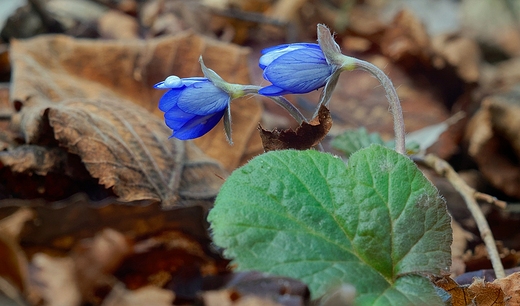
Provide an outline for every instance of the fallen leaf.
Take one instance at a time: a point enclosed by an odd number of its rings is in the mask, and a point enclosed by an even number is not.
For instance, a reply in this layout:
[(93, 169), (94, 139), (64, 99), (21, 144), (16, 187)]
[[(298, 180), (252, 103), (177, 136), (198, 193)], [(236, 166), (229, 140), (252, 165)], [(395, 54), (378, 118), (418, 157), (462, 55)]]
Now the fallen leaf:
[(81, 304), (82, 298), (80, 290), (77, 283), (73, 259), (69, 257), (60, 258), (52, 257), (43, 253), (39, 253), (34, 256), (32, 260), (32, 265), (34, 269), (34, 273), (32, 277), (36, 287), (38, 288), (43, 299), (46, 305), (52, 306), (67, 305), (73, 306)]
[(492, 95), (482, 101), (481, 107), (471, 119), (466, 130), (466, 138), (469, 144), (468, 153), (474, 159), (482, 173), (493, 186), (501, 190), (510, 196), (516, 197), (520, 197), (520, 167), (518, 164), (518, 158), (520, 155), (520, 139), (518, 131), (520, 131), (520, 122), (517, 120), (520, 115), (520, 105), (518, 105), (518, 100), (520, 96), (520, 91), (516, 88), (511, 88), (510, 90)]
[(26, 256), (18, 243), (19, 237), (24, 224), (28, 221), (34, 218), (34, 212), (27, 208), (20, 208), (13, 214), (5, 218), (0, 220), (0, 258), (3, 258), (0, 262), (0, 277), (18, 290), (19, 293), (28, 294), (28, 273), (27, 260)]
[(506, 297), (507, 301), (506, 300), (506, 305), (511, 306), (520, 306), (520, 272), (516, 272), (504, 278), (495, 280), (493, 283), (499, 285), (504, 293)]
[(418, 62), (423, 63), (428, 63), (432, 52), (430, 38), (424, 26), (418, 18), (409, 10), (404, 9), (397, 14), (391, 24), (386, 28), (380, 43), (382, 54), (388, 57), (393, 63), (399, 63), (405, 67), (410, 68)]
[(93, 177), (99, 178), (99, 182), (107, 188), (113, 187), (115, 193), (124, 201), (130, 201), (148, 199), (161, 201), (165, 207), (173, 207), (178, 199), (178, 192), (182, 171), (184, 155), (184, 144), (178, 140), (166, 140), (165, 136), (167, 132), (162, 122), (148, 115), (146, 111), (132, 104), (125, 105), (124, 101), (113, 102), (113, 100), (79, 100), (60, 103), (60, 105), (50, 106), (46, 111), (50, 125), (53, 129), (55, 138), (72, 153), (80, 156), (87, 169)]
[(434, 285), (442, 289), (448, 293), (451, 297), (451, 306), (464, 306), (469, 305), (474, 295), (471, 291), (468, 291), (467, 287), (463, 287), (458, 285), (455, 281), (448, 276), (444, 276), (440, 277), (436, 276), (430, 276), (430, 280), (434, 283)]
[(516, 1), (495, 3), (484, 1), (476, 3), (472, 1), (461, 1), (460, 15), (464, 33), (477, 41), (495, 48), (500, 48), (511, 56), (520, 55), (520, 34), (518, 31), (518, 25), (516, 17), (520, 11), (520, 7)]
[(193, 290), (193, 295), (201, 289), (200, 276), (218, 274), (217, 262), (199, 241), (192, 236), (178, 231), (170, 230), (157, 233), (147, 239), (136, 242), (132, 253), (125, 259), (114, 273), (116, 277), (124, 282), (127, 288), (134, 290), (151, 285), (170, 288), (175, 292), (180, 292), (176, 295), (185, 299), (193, 299), (194, 296), (189, 296), (188, 292)]
[[(468, 271), (473, 271), (489, 269), (493, 269), (485, 244), (482, 243), (475, 246), (474, 251), (469, 251), (465, 253), (463, 257), (467, 270)], [(516, 267), (520, 261), (520, 256), (515, 250), (511, 250), (505, 247), (501, 241), (497, 241), (496, 244), (497, 250), (500, 256), (501, 261), (505, 269)]]
[(479, 306), (506, 306), (506, 301), (505, 296), (500, 286), (494, 283), (485, 282), (481, 279), (475, 278), (472, 284), (468, 286), (461, 286), (448, 276), (438, 277), (434, 276), (429, 277), (436, 286), (446, 291), (451, 297), (451, 305), (456, 306), (478, 305)]
[(115, 39), (135, 39), (139, 38), (138, 31), (139, 33), (139, 24), (135, 18), (116, 10), (110, 10), (102, 15), (97, 21), (98, 23), (98, 29), (99, 33), (102, 38)]
[(84, 171), (81, 171), (81, 167), (77, 167), (77, 165), (73, 165), (74, 158), (61, 148), (53, 147), (48, 147), (32, 145), (25, 145), (23, 146), (19, 146), (7, 151), (0, 151), (0, 161), (2, 165), (10, 168), (12, 172), (25, 173), (32, 173), (44, 176), (51, 172), (61, 172), (71, 177), (80, 178), (84, 178), (88, 177), (88, 172)]
[[(163, 114), (157, 107), (157, 102), (164, 92), (153, 88), (154, 84), (173, 74), (183, 77), (202, 76), (198, 58), (202, 55), (207, 66), (214, 70), (228, 82), (245, 84), (249, 83), (247, 49), (209, 39), (195, 34), (185, 32), (175, 36), (148, 40), (108, 41), (98, 41), (59, 36), (42, 36), (27, 40), (14, 40), (11, 45), (11, 58), (14, 73), (11, 88), (11, 99), (24, 109), (31, 108), (32, 116), (24, 121), (39, 121), (49, 107), (54, 108), (53, 115), (65, 116), (66, 105), (76, 105), (85, 101), (91, 104), (80, 109), (87, 112), (94, 111), (115, 112), (111, 114), (89, 114), (93, 117), (102, 116), (105, 124), (116, 123), (109, 120), (117, 120), (126, 109), (140, 116), (147, 110), (162, 118)], [(259, 102), (255, 99), (248, 98), (233, 101), (231, 109), (232, 113), (235, 145), (231, 148), (227, 142), (221, 123), (209, 133), (195, 142), (210, 156), (220, 161), (226, 169), (232, 170), (246, 161), (243, 156), (249, 145), (252, 135), (257, 134), (255, 130), (262, 111)], [(18, 120), (13, 120), (28, 141), (34, 143), (34, 136), (41, 132), (38, 124), (28, 126)], [(177, 146), (176, 141), (168, 139), (172, 132), (163, 127), (164, 133), (169, 133), (166, 137), (161, 134), (159, 139), (173, 148)], [(98, 134), (111, 133), (117, 129), (111, 125), (109, 130), (104, 130)], [(132, 103), (145, 107), (135, 112), (136, 108), (128, 106)], [(148, 124), (148, 118), (139, 118), (139, 122)], [(124, 121), (119, 123), (121, 127), (129, 123)], [(154, 124), (165, 126), (161, 120)], [(255, 141), (260, 143), (260, 138), (256, 136)], [(114, 179), (108, 175), (107, 182)], [(125, 133), (131, 132), (127, 127)], [(105, 101), (111, 105), (105, 106)]]
[(475, 305), (484, 306), (504, 306), (506, 305), (504, 292), (498, 284), (485, 282), (481, 279), (476, 278), (468, 289), (472, 291), (474, 295), (473, 301)]
[(326, 107), (322, 105), (317, 116), (309, 122), (304, 122), (295, 130), (289, 129), (281, 131), (277, 129), (270, 131), (264, 130), (260, 125), (259, 128), (260, 134), (265, 152), (276, 150), (292, 149), (303, 150), (309, 149), (319, 144), (327, 134), (332, 126), (332, 119), (329, 111)]
[(437, 36), (432, 39), (432, 47), (435, 54), (432, 60), (433, 65), (438, 69), (443, 69), (448, 65), (455, 67), (459, 76), (468, 83), (473, 83), (479, 81), (480, 77), (480, 73), (481, 53), (478, 44), (472, 39), (458, 35), (452, 35), (446, 34)]
[(80, 240), (93, 237), (106, 228), (111, 228), (134, 237), (146, 237), (165, 230), (181, 230), (189, 233), (199, 241), (207, 243), (208, 239), (204, 205), (208, 205), (205, 200), (185, 200), (186, 207), (169, 210), (163, 210), (159, 203), (141, 203), (141, 205), (125, 205), (112, 197), (99, 202), (93, 202), (84, 194), (78, 194), (70, 198), (57, 202), (49, 202), (41, 200), (30, 200), (8, 199), (0, 201), (0, 217), (11, 215), (17, 207), (24, 206), (33, 210), (37, 222), (30, 222), (25, 225), (20, 239), (28, 256), (48, 250), (53, 254), (67, 255)]
[(464, 273), (466, 266), (463, 259), (463, 256), (467, 248), (468, 242), (474, 239), (474, 235), (461, 227), (461, 225), (455, 220), (453, 218), (451, 223), (453, 235), (453, 241), (451, 246), (452, 262), (450, 272), (456, 276)]
[(96, 288), (113, 284), (111, 276), (114, 271), (118, 268), (125, 258), (131, 254), (132, 250), (132, 242), (119, 232), (111, 229), (104, 229), (91, 239), (82, 240), (73, 250), (69, 257), (74, 261), (75, 282), (84, 299), (90, 300), (94, 300), (93, 296)]
[(102, 306), (140, 306), (145, 305), (164, 306), (168, 306), (172, 305), (175, 298), (175, 295), (171, 291), (151, 286), (145, 287), (132, 291), (126, 289), (120, 284), (113, 287), (109, 294), (103, 301)]

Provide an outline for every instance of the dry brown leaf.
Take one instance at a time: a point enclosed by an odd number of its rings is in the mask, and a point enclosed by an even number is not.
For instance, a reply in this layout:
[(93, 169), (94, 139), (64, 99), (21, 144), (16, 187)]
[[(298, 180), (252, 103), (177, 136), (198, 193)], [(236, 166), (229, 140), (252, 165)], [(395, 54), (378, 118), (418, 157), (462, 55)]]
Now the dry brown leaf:
[(386, 29), (380, 42), (382, 54), (388, 57), (394, 62), (400, 63), (409, 68), (413, 66), (418, 61), (424, 63), (429, 62), (431, 51), (431, 47), (430, 38), (424, 26), (418, 18), (410, 10), (401, 10), (395, 17), (392, 23)]
[(111, 229), (105, 229), (91, 239), (82, 240), (74, 249), (70, 256), (74, 263), (76, 283), (84, 299), (93, 300), (94, 291), (96, 287), (112, 284), (110, 275), (118, 268), (121, 263), (132, 251), (131, 242), (123, 234)]
[(158, 233), (155, 233), (153, 237), (136, 242), (133, 253), (127, 257), (115, 273), (116, 276), (125, 283), (126, 287), (133, 290), (151, 285), (162, 287), (167, 286), (185, 294), (190, 294), (187, 292), (200, 290), (200, 282), (194, 281), (208, 275), (214, 275), (218, 273), (217, 262), (204, 248), (206, 247), (192, 236), (177, 231), (170, 230)]
[(46, 175), (50, 172), (59, 172), (77, 178), (83, 178), (88, 177), (88, 173), (86, 173), (79, 168), (72, 165), (73, 158), (62, 149), (55, 147), (48, 147), (32, 145), (26, 145), (22, 146), (19, 146), (7, 151), (0, 151), (0, 161), (3, 166), (9, 167), (13, 172), (24, 173), (34, 173), (40, 175)]
[(452, 219), (451, 224), (453, 236), (453, 241), (451, 247), (452, 260), (452, 264), (450, 269), (450, 273), (455, 276), (463, 274), (465, 271), (466, 266), (462, 257), (466, 251), (468, 242), (474, 239), (473, 234), (465, 230), (456, 220)]
[[(247, 55), (247, 49), (223, 43), (189, 33), (183, 33), (175, 36), (145, 41), (138, 40), (120, 41), (97, 41), (58, 36), (45, 36), (23, 41), (12, 41), (11, 54), (14, 70), (11, 94), (11, 100), (23, 103), (23, 108), (33, 108), (33, 121), (40, 117), (47, 107), (46, 103), (52, 104), (57, 102), (72, 103), (82, 101), (111, 101), (113, 107), (126, 108), (130, 101), (161, 117), (162, 113), (157, 109), (157, 101), (164, 92), (153, 88), (154, 84), (173, 74), (183, 77), (202, 76), (198, 60), (201, 54), (207, 66), (217, 72), (228, 82), (245, 84), (249, 83)], [(209, 134), (197, 140), (197, 144), (212, 157), (217, 158), (230, 171), (246, 161), (242, 158), (261, 114), (261, 107), (255, 99), (233, 101), (232, 109), (234, 136), (234, 147), (230, 148), (223, 131), (222, 122)], [(27, 140), (33, 140), (39, 126), (35, 125), (33, 129), (22, 130)], [(161, 136), (161, 141), (165, 143), (175, 142)], [(256, 141), (261, 142), (257, 136)]]
[[(8, 200), (0, 202), (0, 214), (11, 211), (13, 206), (36, 206), (31, 208), (38, 222), (33, 222), (26, 225), (20, 238), (26, 254), (33, 258), (33, 266), (36, 272), (29, 283), (39, 285), (30, 287), (34, 293), (34, 299), (40, 298), (50, 305), (61, 303), (73, 305), (79, 300), (99, 304), (111, 287), (119, 283), (118, 278), (125, 282), (126, 287), (136, 289), (149, 285), (174, 287), (180, 291), (193, 285), (193, 279), (225, 272), (228, 261), (220, 258), (206, 247), (209, 242), (204, 212), (200, 205), (172, 210), (162, 210), (157, 203), (145, 206), (132, 206), (119, 203), (98, 203), (99, 208), (94, 208), (93, 203), (84, 198), (75, 198), (65, 202), (42, 205), (34, 201)], [(130, 302), (148, 298), (151, 291), (146, 290), (135, 294), (125, 291), (122, 297), (118, 294), (112, 297), (117, 301), (121, 298)], [(162, 297), (171, 299), (172, 293), (165, 291)], [(5, 261), (11, 269), (16, 268), (15, 263)], [(53, 254), (61, 257), (52, 257), (45, 254)], [(118, 231), (106, 228), (117, 228)], [(11, 215), (12, 220), (17, 215)]]
[(39, 288), (40, 294), (45, 302), (45, 305), (54, 306), (68, 305), (73, 306), (81, 304), (82, 298), (80, 290), (78, 286), (73, 259), (69, 257), (59, 258), (52, 257), (43, 253), (39, 253), (33, 257), (32, 262), (35, 271), (32, 276), (35, 285)]
[(506, 306), (520, 306), (520, 272), (516, 272), (504, 278), (495, 280), (493, 283), (499, 285), (502, 289), (506, 297)]
[(125, 105), (123, 101), (115, 102), (111, 100), (75, 100), (65, 102), (49, 107), (46, 111), (50, 125), (58, 142), (72, 153), (80, 156), (87, 169), (93, 177), (98, 178), (100, 183), (108, 188), (113, 187), (115, 193), (124, 201), (129, 201), (149, 199), (161, 201), (165, 207), (173, 207), (178, 199), (178, 190), (182, 173), (182, 164), (184, 160), (184, 144), (178, 140), (164, 140), (167, 132), (162, 122), (152, 117), (139, 107), (131, 104)]
[(446, 291), (451, 297), (451, 306), (465, 306), (470, 305), (471, 301), (473, 297), (473, 293), (468, 291), (466, 287), (460, 286), (452, 279), (448, 276), (437, 277), (435, 276), (430, 276), (431, 281), (438, 287)]
[(516, 1), (507, 2), (473, 1), (461, 1), (460, 16), (463, 31), (467, 35), (485, 45), (495, 48), (502, 49), (501, 52), (505, 51), (508, 55), (517, 56), (520, 54), (520, 34), (518, 30), (518, 19), (517, 19), (519, 7)]
[(520, 91), (514, 88), (508, 91), (489, 96), (483, 101), (480, 109), (469, 122), (466, 132), (466, 138), (469, 143), (468, 153), (476, 162), (480, 170), (493, 186), (501, 190), (511, 196), (520, 197), (520, 167), (517, 161), (520, 154), (520, 121), (518, 121), (520, 114), (520, 105), (517, 103), (520, 96)]
[(470, 286), (461, 286), (448, 276), (438, 277), (434, 277), (430, 277), (432, 281), (437, 287), (441, 288), (451, 295), (451, 305), (456, 306), (467, 306), (471, 305), (486, 306), (504, 306), (506, 305), (504, 292), (502, 290), (499, 285), (493, 283), (485, 282), (481, 279), (475, 278), (473, 282)]
[(38, 253), (33, 256), (33, 265), (36, 269), (33, 281), (47, 305), (79, 305), (81, 301), (96, 301), (95, 290), (101, 288), (112, 285), (115, 279), (110, 275), (120, 264), (123, 259), (131, 252), (131, 246), (128, 240), (119, 232), (109, 229), (105, 229), (93, 238), (81, 241), (69, 256), (58, 258), (42, 253)]
[(0, 201), (0, 216), (11, 215), (14, 208), (21, 206), (30, 207), (33, 211), (38, 222), (31, 222), (26, 224), (20, 238), (25, 250), (29, 256), (35, 253), (49, 250), (53, 253), (66, 254), (82, 239), (93, 237), (105, 228), (112, 228), (132, 237), (149, 236), (165, 230), (181, 230), (187, 232), (201, 242), (208, 240), (203, 206), (205, 201), (201, 200), (190, 200), (185, 203), (188, 207), (164, 211), (158, 203), (146, 205), (127, 205), (110, 198), (100, 202), (93, 202), (83, 194), (78, 194), (63, 201), (50, 203), (42, 200), (22, 200), (10, 199)]
[(110, 10), (102, 15), (98, 20), (98, 32), (102, 38), (117, 39), (135, 39), (139, 38), (138, 31), (139, 33), (139, 24), (135, 18), (116, 10)]
[(0, 221), (0, 259), (0, 277), (12, 285), (21, 293), (27, 294), (28, 286), (28, 279), (27, 258), (18, 243), (20, 233), (25, 223), (34, 218), (34, 212), (27, 208), (19, 208), (16, 212)]
[(268, 131), (259, 126), (260, 135), (265, 152), (276, 150), (292, 149), (303, 150), (309, 149), (319, 144), (331, 129), (332, 125), (332, 119), (329, 111), (326, 107), (322, 105), (319, 111), (318, 116), (309, 122), (304, 122), (294, 130), (291, 129), (283, 130), (276, 129), (272, 131)]
[(113, 287), (109, 294), (103, 301), (102, 306), (141, 306), (145, 305), (162, 306), (169, 306), (173, 303), (175, 296), (173, 292), (161, 288), (150, 286), (141, 288), (137, 290), (133, 291), (128, 290), (120, 284)]
[(473, 40), (468, 38), (455, 35), (450, 35), (446, 34), (435, 37), (432, 41), (432, 48), (436, 54), (432, 60), (434, 66), (438, 69), (442, 69), (448, 64), (456, 68), (458, 74), (465, 82), (472, 83), (479, 81), (480, 75), (480, 68), (481, 58), (480, 49), (477, 43)]
[[(492, 265), (485, 244), (482, 243), (474, 247), (474, 251), (467, 251), (461, 259), (464, 259), (467, 271), (475, 271), (488, 269), (492, 269)], [(516, 267), (520, 261), (520, 257), (515, 250), (511, 250), (503, 245), (502, 241), (497, 241), (496, 246), (500, 256), (503, 266), (507, 269)]]
[(467, 288), (475, 294), (473, 300), (475, 305), (482, 306), (506, 306), (504, 293), (499, 285), (494, 283), (484, 282), (484, 280), (476, 278), (472, 284)]

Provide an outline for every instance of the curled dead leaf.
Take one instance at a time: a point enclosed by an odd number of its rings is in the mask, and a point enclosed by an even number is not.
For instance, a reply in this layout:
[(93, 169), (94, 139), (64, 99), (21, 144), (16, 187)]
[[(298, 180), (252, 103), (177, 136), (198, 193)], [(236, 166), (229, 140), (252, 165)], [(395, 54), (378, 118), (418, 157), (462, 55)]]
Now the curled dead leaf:
[(70, 257), (74, 260), (75, 281), (84, 299), (91, 299), (96, 288), (112, 284), (110, 275), (117, 269), (126, 256), (130, 254), (132, 250), (132, 242), (121, 233), (112, 229), (104, 229), (91, 239), (82, 240), (74, 249)]
[[(69, 154), (79, 156), (89, 174), (107, 188), (111, 188), (124, 201), (149, 200), (162, 202), (164, 207), (182, 206), (186, 199), (212, 199), (227, 173), (215, 162), (202, 155), (191, 143), (170, 139), (171, 132), (162, 121), (150, 114), (163, 115), (157, 108), (157, 102), (163, 92), (153, 88), (153, 84), (172, 74), (184, 77), (200, 75), (201, 71), (197, 60), (201, 53), (207, 64), (229, 82), (248, 83), (247, 50), (188, 33), (183, 33), (173, 37), (145, 41), (105, 42), (75, 39), (63, 36), (49, 36), (13, 42), (11, 51), (14, 70), (11, 97), (17, 111), (11, 123), (24, 137), (27, 143), (45, 147), (44, 156), (45, 166), (36, 160), (30, 161), (25, 165), (13, 160), (17, 154), (8, 151), (5, 156), (6, 164), (19, 170), (45, 174), (56, 169), (65, 154), (54, 148), (59, 146)], [(235, 101), (231, 109), (234, 120), (235, 145), (231, 151), (222, 129), (218, 127), (195, 142), (206, 153), (222, 162), (225, 168), (232, 170), (261, 150), (259, 137), (251, 137), (261, 114), (259, 103), (254, 98)], [(35, 159), (38, 149), (21, 148), (32, 152), (23, 156)], [(50, 158), (57, 151), (60, 158)]]
[(27, 258), (18, 243), (20, 233), (25, 223), (34, 218), (34, 212), (27, 208), (19, 208), (16, 212), (0, 221), (0, 259), (0, 278), (7, 282), (21, 293), (28, 294), (28, 275)]
[(139, 306), (143, 305), (166, 306), (171, 306), (175, 298), (174, 292), (153, 286), (144, 287), (134, 291), (127, 290), (122, 284), (116, 284), (100, 306)]
[(33, 280), (40, 292), (41, 296), (47, 305), (68, 305), (73, 306), (81, 304), (82, 298), (77, 282), (73, 259), (69, 257), (59, 258), (52, 257), (43, 253), (39, 253), (34, 256), (32, 260), (32, 265), (35, 271), (33, 275)]
[(430, 38), (424, 26), (419, 19), (412, 11), (404, 9), (397, 14), (389, 27), (385, 31), (381, 40), (381, 52), (393, 61), (401, 63), (406, 67), (410, 68), (417, 62), (428, 63), (431, 53), (431, 47)]
[(432, 47), (435, 53), (435, 55), (432, 60), (434, 66), (438, 69), (443, 69), (446, 65), (450, 65), (456, 68), (458, 74), (465, 82), (470, 83), (479, 81), (480, 75), (480, 67), (481, 58), (480, 49), (477, 43), (469, 38), (456, 35), (445, 34), (435, 37), (432, 41)]
[(518, 119), (520, 115), (520, 106), (518, 103), (520, 96), (520, 90), (516, 87), (508, 91), (489, 96), (483, 101), (479, 110), (472, 118), (469, 123), (466, 132), (466, 138), (469, 144), (468, 153), (476, 162), (480, 170), (493, 186), (501, 190), (510, 196), (520, 197), (520, 166), (517, 161), (520, 156), (520, 123)]
[[(138, 106), (122, 100), (100, 100), (72, 99), (61, 102), (44, 104), (37, 107), (23, 107), (18, 114), (20, 126), (24, 131), (28, 131), (27, 141), (37, 143), (53, 137), (63, 147), (67, 149), (68, 153), (57, 147), (22, 146), (1, 154), (0, 161), (18, 171), (32, 171), (36, 173), (46, 174), (52, 170), (60, 170), (77, 179), (81, 168), (70, 166), (72, 159), (70, 154), (79, 156), (89, 174), (107, 188), (112, 188), (122, 201), (150, 200), (161, 201), (164, 207), (182, 206), (183, 201), (191, 198), (202, 199), (210, 199), (215, 196), (222, 181), (227, 174), (216, 162), (206, 157), (191, 143), (168, 138), (170, 131), (164, 126), (163, 122)], [(181, 179), (185, 180), (180, 191)]]
[[(13, 40), (10, 51), (12, 64), (14, 70), (11, 91), (11, 100), (20, 107), (34, 109), (23, 121), (38, 122), (50, 104), (58, 102), (68, 104), (72, 98), (76, 101), (89, 101), (95, 105), (99, 101), (110, 101), (124, 109), (131, 103), (145, 107), (139, 110), (140, 114), (148, 111), (162, 118), (163, 114), (157, 109), (157, 102), (164, 92), (153, 88), (154, 84), (173, 74), (182, 77), (202, 76), (198, 61), (199, 55), (203, 57), (206, 65), (214, 70), (228, 82), (247, 84), (249, 80), (247, 49), (224, 43), (188, 32), (184, 32), (174, 36), (148, 40), (102, 41), (79, 39), (58, 35), (42, 36), (26, 40)], [(231, 110), (234, 119), (233, 129), (240, 132), (233, 135), (235, 146), (230, 150), (221, 123), (207, 135), (197, 140), (197, 144), (205, 153), (221, 162), (226, 169), (232, 170), (250, 158), (249, 148), (260, 149), (258, 136), (251, 139), (262, 111), (259, 102), (253, 98), (234, 101)], [(41, 133), (42, 124), (28, 125), (16, 118), (12, 121), (25, 136), (29, 143), (43, 144), (33, 136)], [(165, 139), (161, 134), (161, 141), (170, 142), (167, 138), (171, 134), (170, 130)], [(105, 120), (116, 119), (116, 114), (112, 114), (110, 119), (106, 116)], [(107, 182), (115, 179), (106, 177)], [(97, 110), (104, 110), (99, 104)], [(81, 109), (88, 112), (88, 106)]]
[(493, 283), (500, 286), (504, 293), (507, 298), (507, 306), (520, 306), (520, 272), (516, 272), (504, 278), (495, 280)]
[(332, 119), (329, 111), (326, 107), (322, 105), (319, 110), (318, 116), (309, 122), (302, 122), (302, 124), (294, 130), (290, 129), (279, 131), (281, 130), (276, 129), (272, 131), (268, 131), (259, 126), (260, 136), (262, 140), (265, 152), (276, 150), (292, 149), (303, 150), (309, 149), (319, 144), (331, 129), (332, 125)]
[(456, 306), (466, 306), (470, 305), (489, 306), (505, 306), (505, 295), (499, 285), (493, 283), (485, 282), (481, 279), (476, 278), (470, 286), (461, 286), (448, 276), (438, 277), (434, 276), (429, 277), (436, 286), (446, 291), (451, 297), (451, 305)]

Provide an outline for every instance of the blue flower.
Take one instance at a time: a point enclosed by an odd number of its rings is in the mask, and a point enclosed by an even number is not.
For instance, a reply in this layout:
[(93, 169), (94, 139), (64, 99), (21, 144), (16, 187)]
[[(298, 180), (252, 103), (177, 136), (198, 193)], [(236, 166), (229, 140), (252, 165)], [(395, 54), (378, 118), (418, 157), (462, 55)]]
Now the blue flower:
[(159, 102), (159, 109), (165, 113), (164, 116), (166, 125), (173, 130), (172, 137), (184, 140), (197, 138), (202, 136), (211, 130), (220, 120), (226, 112), (229, 106), (231, 99), (230, 95), (223, 90), (215, 86), (209, 79), (201, 77), (181, 78), (175, 76), (170, 76), (163, 81), (156, 84), (154, 87), (160, 89), (171, 89), (163, 95)]
[(263, 74), (264, 78), (273, 84), (259, 90), (260, 94), (268, 96), (276, 96), (293, 93), (296, 94), (309, 92), (324, 86), (329, 78), (335, 71), (337, 67), (328, 63), (319, 45), (308, 43), (296, 43), (292, 44), (286, 44), (264, 49), (261, 57), (259, 61), (259, 66), (264, 70)]

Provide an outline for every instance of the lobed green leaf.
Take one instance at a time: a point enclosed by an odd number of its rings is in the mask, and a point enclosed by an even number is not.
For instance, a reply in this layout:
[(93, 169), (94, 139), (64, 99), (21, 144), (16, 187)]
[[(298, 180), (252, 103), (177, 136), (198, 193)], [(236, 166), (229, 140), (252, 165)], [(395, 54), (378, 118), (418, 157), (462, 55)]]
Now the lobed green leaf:
[(308, 284), (313, 297), (319, 297), (335, 286), (344, 283), (354, 284), (357, 293), (356, 305), (433, 305), (442, 304), (434, 289), (419, 273), (438, 273), (450, 266), (451, 226), (445, 204), (434, 187), (408, 158), (380, 145), (373, 145), (351, 155), (347, 165), (340, 159), (329, 154), (312, 151), (273, 151), (257, 157), (231, 174), (223, 186), (209, 215), (215, 243), (225, 249), (225, 256), (232, 258), (240, 270), (253, 269), (300, 279)]

